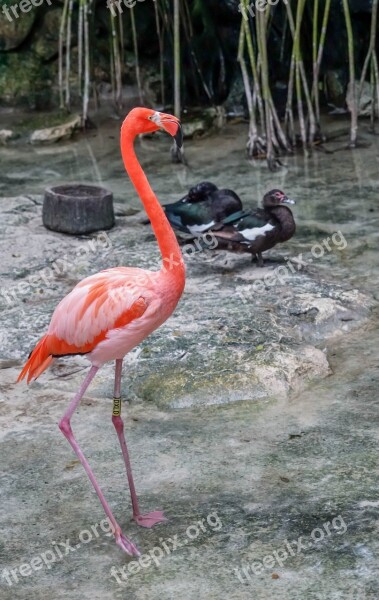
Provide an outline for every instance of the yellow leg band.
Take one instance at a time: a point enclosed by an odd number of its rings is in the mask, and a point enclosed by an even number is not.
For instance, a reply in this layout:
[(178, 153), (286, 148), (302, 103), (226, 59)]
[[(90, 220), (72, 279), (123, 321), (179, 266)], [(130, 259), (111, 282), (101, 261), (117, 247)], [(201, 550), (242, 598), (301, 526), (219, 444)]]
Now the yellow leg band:
[(120, 416), (121, 414), (121, 398), (113, 398), (113, 409), (112, 416)]

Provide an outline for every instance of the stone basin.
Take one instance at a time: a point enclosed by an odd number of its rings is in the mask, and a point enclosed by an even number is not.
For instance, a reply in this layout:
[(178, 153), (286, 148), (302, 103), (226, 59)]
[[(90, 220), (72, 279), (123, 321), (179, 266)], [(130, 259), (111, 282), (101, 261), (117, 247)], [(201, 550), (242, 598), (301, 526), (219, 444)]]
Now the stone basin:
[(78, 184), (69, 184), (46, 188), (43, 206), (43, 223), (46, 228), (55, 231), (75, 235), (110, 229), (114, 224), (113, 194), (109, 190), (97, 186)]

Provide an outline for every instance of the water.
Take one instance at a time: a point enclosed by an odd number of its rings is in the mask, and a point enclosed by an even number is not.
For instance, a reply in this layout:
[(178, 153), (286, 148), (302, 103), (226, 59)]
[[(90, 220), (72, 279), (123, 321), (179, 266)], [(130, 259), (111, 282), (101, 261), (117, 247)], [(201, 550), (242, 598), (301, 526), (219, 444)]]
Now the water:
[[(208, 598), (308, 599), (333, 600), (339, 598), (357, 600), (378, 599), (375, 526), (377, 499), (377, 390), (379, 386), (378, 310), (373, 310), (370, 319), (354, 332), (319, 343), (326, 348), (332, 374), (285, 401), (252, 404), (245, 403), (165, 414), (150, 443), (157, 443), (154, 456), (164, 456), (169, 468), (174, 455), (181, 465), (172, 465), (184, 495), (175, 499), (175, 509), (190, 522), (190, 504), (204, 502), (204, 512), (218, 505), (223, 521), (222, 535), (188, 555), (179, 552), (145, 579), (134, 578), (128, 585), (141, 598), (175, 597), (196, 598), (199, 573)], [(291, 256), (311, 256), (308, 251), (339, 233), (346, 241), (346, 248), (326, 250), (309, 268), (320, 281), (333, 282), (378, 299), (379, 173), (379, 139), (362, 130), (364, 146), (354, 151), (342, 149), (330, 155), (317, 150), (307, 159), (301, 154), (283, 159), (286, 167), (271, 174), (263, 164), (251, 165), (244, 156), (246, 126), (230, 125), (217, 135), (184, 144), (190, 168), (170, 164), (168, 139), (140, 140), (137, 144), (140, 159), (161, 202), (169, 202), (181, 197), (188, 187), (204, 179), (235, 190), (248, 208), (255, 206), (266, 190), (277, 186), (298, 202), (294, 210), (298, 229), (296, 235), (286, 246)], [(15, 146), (1, 150), (0, 195), (41, 194), (46, 186), (69, 182), (98, 183), (112, 189), (116, 201), (138, 208), (140, 203), (124, 171), (118, 148), (118, 122), (112, 122), (71, 142), (47, 147)], [(347, 528), (341, 536), (332, 527), (331, 536), (296, 556), (240, 583), (233, 570), (269, 555), (281, 548), (285, 539), (307, 538), (339, 514)], [(102, 598), (124, 597), (124, 591), (104, 579)], [(146, 426), (146, 441), (151, 428), (162, 416), (155, 412)], [(78, 581), (87, 586), (86, 565), (77, 574)], [(134, 409), (144, 427), (143, 409)], [(343, 147), (340, 139), (328, 148)], [(175, 447), (163, 451), (168, 443)]]

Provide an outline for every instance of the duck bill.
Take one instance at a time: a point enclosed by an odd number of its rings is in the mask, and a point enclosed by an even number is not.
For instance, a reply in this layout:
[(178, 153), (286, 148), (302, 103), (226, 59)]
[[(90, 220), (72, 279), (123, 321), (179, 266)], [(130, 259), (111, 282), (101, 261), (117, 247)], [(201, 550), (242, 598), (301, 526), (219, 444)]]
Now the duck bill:
[(291, 199), (286, 196), (281, 200), (282, 203), (291, 205), (295, 205), (296, 203), (295, 201)]

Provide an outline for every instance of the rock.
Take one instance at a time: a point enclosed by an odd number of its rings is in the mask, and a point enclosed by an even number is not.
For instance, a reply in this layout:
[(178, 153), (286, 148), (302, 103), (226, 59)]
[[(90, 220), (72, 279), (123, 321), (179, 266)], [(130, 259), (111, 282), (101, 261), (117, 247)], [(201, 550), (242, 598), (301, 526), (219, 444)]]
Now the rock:
[(346, 69), (335, 69), (326, 71), (324, 78), (325, 92), (328, 103), (338, 108), (342, 108), (345, 107), (345, 101), (347, 81), (348, 75)]
[[(136, 215), (140, 215), (142, 220), (142, 216), (146, 217), (146, 213), (139, 208), (136, 208), (125, 204), (119, 203), (114, 203), (114, 212), (116, 216), (121, 217), (128, 217)], [(146, 222), (149, 222), (148, 218)]]
[(14, 52), (0, 53), (0, 102), (6, 105), (24, 104), (31, 109), (39, 108), (37, 109), (48, 108), (53, 98), (51, 93), (47, 94), (46, 90), (50, 88), (52, 74), (54, 69), (53, 65), (43, 64), (41, 60), (36, 54), (29, 50), (21, 52)]
[(31, 31), (34, 24), (37, 12), (35, 7), (32, 6), (30, 11), (21, 14), (21, 18), (16, 18), (10, 8), (11, 5), (17, 7), (17, 4), (13, 2), (9, 3), (2, 3), (2, 13), (0, 17), (0, 51), (7, 51), (17, 49), (27, 37)]
[[(358, 116), (362, 116), (367, 117), (371, 116), (372, 106), (372, 99), (371, 86), (369, 82), (365, 81), (363, 85), (362, 92), (359, 102), (358, 111)], [(352, 100), (351, 87), (349, 83), (346, 99), (346, 102), (349, 109), (351, 111), (352, 104)], [(360, 81), (356, 81), (355, 84), (356, 89), (356, 93), (358, 93)], [(375, 115), (378, 116), (378, 108), (376, 105), (375, 110)]]
[(0, 145), (6, 145), (8, 142), (18, 136), (11, 130), (3, 129), (1, 130), (0, 131)]
[(43, 210), (43, 223), (46, 228), (56, 231), (75, 235), (109, 229), (114, 226), (113, 196), (111, 192), (103, 188), (94, 186), (84, 185), (68, 185), (64, 186), (57, 186), (46, 190), (44, 199)]
[(78, 114), (66, 122), (60, 125), (42, 129), (38, 129), (33, 132), (30, 137), (30, 143), (38, 143), (47, 144), (54, 143), (58, 141), (65, 140), (71, 138), (75, 131), (79, 129), (81, 125), (81, 118)]
[(240, 401), (259, 401), (272, 395), (285, 398), (292, 392), (299, 392), (312, 380), (326, 377), (331, 373), (327, 358), (323, 352), (312, 346), (303, 346), (301, 350), (273, 351), (238, 352), (237, 357), (231, 359), (229, 350), (224, 352), (220, 349), (217, 353), (218, 368), (214, 368), (208, 363), (204, 362), (204, 368), (192, 364), (190, 380), (188, 376), (189, 365), (187, 360), (183, 365), (170, 363), (149, 374), (140, 384), (137, 391), (141, 399), (156, 403), (160, 409), (181, 409), (196, 406), (222, 405)]
[(202, 137), (214, 129), (220, 129), (225, 125), (226, 119), (226, 115), (224, 107), (219, 106), (203, 109), (195, 109), (183, 115), (182, 122), (183, 132), (184, 138), (200, 138)]
[(58, 53), (59, 31), (63, 8), (58, 7), (44, 14), (43, 18), (43, 22), (41, 27), (32, 46), (32, 48), (36, 54), (38, 56), (47, 61), (52, 59)]

